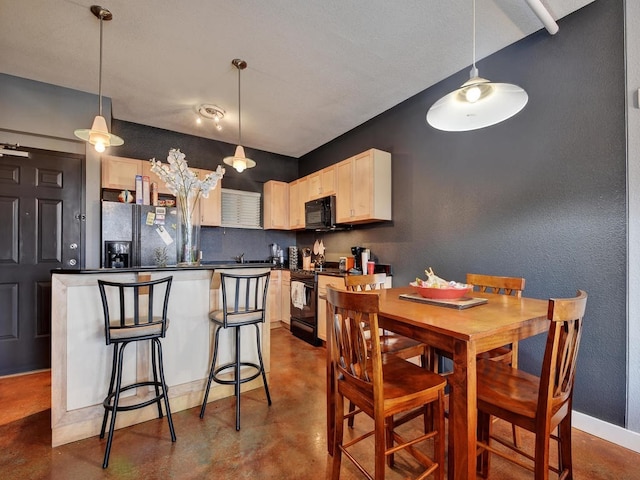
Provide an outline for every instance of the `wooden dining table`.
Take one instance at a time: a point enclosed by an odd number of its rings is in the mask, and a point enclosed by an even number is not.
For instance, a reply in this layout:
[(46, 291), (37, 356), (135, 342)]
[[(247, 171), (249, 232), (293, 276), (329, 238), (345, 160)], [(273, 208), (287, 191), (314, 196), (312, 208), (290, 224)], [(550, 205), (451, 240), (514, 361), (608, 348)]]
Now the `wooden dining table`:
[[(454, 308), (404, 299), (399, 295), (414, 293), (410, 286), (375, 291), (380, 296), (379, 309), (379, 319), (380, 327), (415, 339), (449, 354), (453, 362), (453, 372), (447, 377), (450, 388), (449, 408), (448, 479), (470, 480), (476, 478), (476, 423), (477, 419), (476, 372), (476, 355), (547, 331), (549, 326), (547, 316), (548, 300), (474, 292), (470, 295), (475, 298), (487, 298), (487, 303), (463, 309)], [(333, 331), (330, 313), (327, 307), (327, 429), (328, 451), (333, 455), (333, 439), (335, 428), (335, 381), (332, 358), (333, 340)]]

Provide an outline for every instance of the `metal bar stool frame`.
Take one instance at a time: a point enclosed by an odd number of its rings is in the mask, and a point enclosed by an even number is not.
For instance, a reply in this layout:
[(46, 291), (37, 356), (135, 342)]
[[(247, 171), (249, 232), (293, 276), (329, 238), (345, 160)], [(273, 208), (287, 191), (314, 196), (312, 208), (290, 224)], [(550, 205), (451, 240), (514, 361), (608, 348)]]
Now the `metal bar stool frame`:
[[(260, 274), (248, 274), (244, 275), (236, 274), (220, 273), (223, 300), (222, 309), (211, 312), (210, 319), (215, 323), (214, 346), (212, 362), (199, 418), (204, 418), (210, 388), (212, 381), (221, 384), (234, 385), (234, 394), (236, 398), (236, 430), (240, 431), (240, 390), (241, 384), (248, 382), (262, 375), (268, 406), (272, 404), (262, 356), (259, 324), (265, 322), (267, 302), (267, 295), (270, 272)], [(255, 329), (258, 360), (258, 364), (241, 360), (241, 327), (253, 325)], [(233, 327), (235, 335), (235, 349), (233, 361), (217, 366), (220, 330)], [(256, 370), (251, 374), (241, 378), (241, 367), (248, 367)], [(221, 378), (222, 373), (233, 368), (233, 378)], [(228, 294), (232, 294), (233, 305), (229, 305)]]
[[(110, 380), (108, 393), (103, 402), (105, 410), (99, 439), (104, 438), (109, 412), (111, 412), (111, 420), (102, 468), (107, 468), (113, 440), (117, 412), (138, 409), (156, 403), (158, 410), (158, 418), (163, 418), (162, 399), (164, 403), (172, 442), (177, 441), (168, 398), (168, 387), (165, 380), (162, 350), (160, 338), (164, 338), (168, 327), (167, 312), (172, 276), (156, 280), (124, 283), (97, 280), (103, 307), (106, 345), (114, 345)], [(152, 366), (153, 380), (145, 380), (122, 386), (122, 377), (124, 350), (128, 344), (146, 340), (151, 340)], [(121, 392), (140, 387), (154, 387), (155, 396), (133, 404), (119, 405)], [(154, 304), (154, 288), (166, 283), (161, 316), (153, 316)], [(119, 307), (117, 311), (119, 317), (114, 321), (110, 311), (107, 291), (110, 287), (117, 289)], [(127, 317), (126, 289), (133, 289), (133, 317)], [(140, 295), (148, 295), (147, 318), (141, 318)]]

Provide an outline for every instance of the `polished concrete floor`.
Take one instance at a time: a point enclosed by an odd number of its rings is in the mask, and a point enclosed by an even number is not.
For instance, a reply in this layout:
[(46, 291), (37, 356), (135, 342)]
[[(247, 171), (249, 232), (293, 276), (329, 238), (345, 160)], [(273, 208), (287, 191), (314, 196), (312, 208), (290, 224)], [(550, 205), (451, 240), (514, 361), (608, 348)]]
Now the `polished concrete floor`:
[[(50, 374), (45, 372), (22, 376), (0, 378), (0, 479), (84, 479), (246, 479), (324, 479), (331, 458), (326, 454), (325, 413), (325, 378), (324, 349), (312, 347), (293, 337), (285, 328), (272, 329), (272, 366), (270, 385), (273, 405), (268, 408), (263, 388), (242, 394), (242, 429), (237, 433), (234, 427), (234, 398), (228, 398), (209, 404), (204, 421), (199, 418), (199, 407), (173, 414), (178, 442), (171, 443), (166, 420), (154, 420), (115, 432), (109, 469), (101, 469), (105, 441), (95, 437), (51, 449), (50, 414)], [(640, 478), (640, 455), (574, 429), (574, 478), (594, 480), (605, 479), (628, 480)], [(531, 473), (494, 457), (490, 479), (533, 479)], [(408, 478), (416, 468), (412, 460), (399, 456), (396, 470), (386, 470), (389, 480)], [(341, 478), (347, 480), (364, 478), (345, 458)], [(363, 430), (370, 425), (368, 419), (357, 417), (355, 430)], [(373, 448), (371, 443), (358, 450), (359, 455), (369, 456)], [(497, 429), (507, 434), (510, 430), (498, 422)]]

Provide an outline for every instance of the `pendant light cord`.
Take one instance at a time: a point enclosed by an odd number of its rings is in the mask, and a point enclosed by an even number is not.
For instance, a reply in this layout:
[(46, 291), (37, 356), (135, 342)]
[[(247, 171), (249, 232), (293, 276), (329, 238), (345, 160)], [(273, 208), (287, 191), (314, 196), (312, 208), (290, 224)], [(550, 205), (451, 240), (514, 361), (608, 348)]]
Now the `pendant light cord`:
[(99, 115), (102, 116), (102, 66), (103, 44), (103, 16), (101, 13), (100, 18), (100, 40), (99, 63)]
[(476, 0), (472, 0), (472, 19), (473, 23), (472, 28), (472, 61), (473, 59), (472, 69), (470, 73), (471, 78), (478, 76), (478, 72), (476, 66)]
[(240, 82), (241, 69), (238, 65), (237, 67), (238, 73), (238, 113), (239, 127), (238, 136), (239, 140), (238, 141), (238, 145), (242, 145), (241, 138), (241, 80)]

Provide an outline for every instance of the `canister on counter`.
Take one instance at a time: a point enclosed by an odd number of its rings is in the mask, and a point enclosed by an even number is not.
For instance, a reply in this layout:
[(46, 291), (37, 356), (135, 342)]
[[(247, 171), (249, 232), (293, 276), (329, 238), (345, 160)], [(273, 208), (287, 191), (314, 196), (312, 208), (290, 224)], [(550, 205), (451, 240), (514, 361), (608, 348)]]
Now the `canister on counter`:
[(152, 182), (150, 190), (151, 190), (151, 205), (154, 206), (158, 206), (158, 186), (156, 182)]

